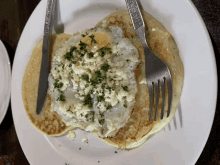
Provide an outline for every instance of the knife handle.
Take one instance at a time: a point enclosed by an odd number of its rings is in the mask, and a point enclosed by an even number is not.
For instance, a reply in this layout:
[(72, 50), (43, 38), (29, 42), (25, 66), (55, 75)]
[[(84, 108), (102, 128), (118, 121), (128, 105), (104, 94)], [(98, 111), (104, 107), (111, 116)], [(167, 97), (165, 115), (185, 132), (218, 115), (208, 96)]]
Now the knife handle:
[(53, 12), (54, 14), (56, 0), (47, 0), (47, 3), (46, 14), (44, 28), (44, 35), (49, 35), (51, 33), (52, 25), (53, 15), (54, 17)]

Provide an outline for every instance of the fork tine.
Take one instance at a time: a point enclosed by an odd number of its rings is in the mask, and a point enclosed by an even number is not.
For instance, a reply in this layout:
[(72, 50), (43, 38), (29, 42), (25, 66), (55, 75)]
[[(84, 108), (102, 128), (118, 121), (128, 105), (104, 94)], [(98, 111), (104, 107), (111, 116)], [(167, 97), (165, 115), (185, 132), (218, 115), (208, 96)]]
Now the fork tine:
[(162, 94), (162, 103), (161, 116), (161, 120), (162, 120), (164, 116), (165, 102), (166, 98), (165, 91), (165, 82), (164, 84), (165, 79), (163, 78), (160, 82)]
[(173, 90), (172, 87), (172, 82), (171, 78), (167, 78), (166, 80), (168, 91), (168, 108), (167, 117), (169, 117), (171, 109), (172, 103)]
[(154, 121), (158, 120), (157, 119), (158, 106), (159, 102), (159, 83), (161, 82), (158, 81), (154, 83), (155, 93), (156, 99), (155, 112)]
[(154, 100), (153, 89), (153, 85), (151, 81), (150, 83), (148, 83), (149, 97), (149, 101), (150, 99), (149, 103), (150, 101), (149, 108), (150, 110), (149, 121), (153, 120), (152, 119), (153, 110)]

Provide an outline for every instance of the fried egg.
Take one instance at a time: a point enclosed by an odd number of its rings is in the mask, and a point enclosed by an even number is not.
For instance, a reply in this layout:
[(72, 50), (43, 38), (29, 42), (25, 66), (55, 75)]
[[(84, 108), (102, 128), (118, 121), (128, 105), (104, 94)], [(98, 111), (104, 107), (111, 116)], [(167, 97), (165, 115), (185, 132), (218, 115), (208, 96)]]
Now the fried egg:
[(123, 127), (129, 118), (135, 102), (135, 95), (137, 92), (137, 84), (134, 71), (139, 63), (139, 56), (138, 51), (134, 45), (130, 41), (130, 40), (124, 37), (123, 31), (120, 27), (112, 26), (105, 27), (105, 23), (103, 21), (103, 26), (96, 28), (85, 30), (69, 38), (57, 51), (52, 59), (51, 70), (48, 81), (49, 81), (49, 88), (48, 93), (51, 97), (51, 111), (56, 111), (62, 118), (65, 124), (74, 128), (80, 128), (84, 130), (96, 133), (99, 137), (114, 137), (120, 128)]

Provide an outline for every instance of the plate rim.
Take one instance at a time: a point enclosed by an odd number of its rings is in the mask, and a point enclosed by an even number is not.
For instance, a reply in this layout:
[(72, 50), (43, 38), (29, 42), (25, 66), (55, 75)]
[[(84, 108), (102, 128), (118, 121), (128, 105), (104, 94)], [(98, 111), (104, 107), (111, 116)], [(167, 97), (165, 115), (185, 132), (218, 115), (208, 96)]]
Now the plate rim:
[[(9, 55), (5, 46), (4, 47), (4, 42), (3, 44), (2, 40), (0, 40), (0, 48), (1, 46), (4, 52), (3, 53), (3, 54), (7, 60), (8, 64), (7, 66), (8, 66), (7, 68), (9, 72), (9, 76), (8, 74), (9, 80), (9, 84), (11, 84), (11, 74), (12, 76), (11, 63), (9, 57)], [(8, 92), (6, 104), (3, 111), (3, 114), (0, 118), (0, 124), (2, 123), (8, 110), (10, 100), (11, 96), (11, 85), (9, 85), (8, 88)]]

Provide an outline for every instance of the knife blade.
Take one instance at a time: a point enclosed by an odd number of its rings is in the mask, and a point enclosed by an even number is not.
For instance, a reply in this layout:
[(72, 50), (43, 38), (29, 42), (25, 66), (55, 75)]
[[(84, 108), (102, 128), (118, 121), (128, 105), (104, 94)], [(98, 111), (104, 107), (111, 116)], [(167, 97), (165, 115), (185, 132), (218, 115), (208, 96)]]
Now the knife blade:
[(36, 110), (37, 114), (40, 114), (43, 109), (45, 104), (48, 86), (49, 67), (49, 62), (50, 44), (50, 37), (52, 32), (53, 18), (55, 9), (56, 1), (57, 0), (48, 0), (47, 3), (46, 14), (44, 28), (43, 40), (42, 53), (42, 59), (40, 72), (39, 81), (38, 92), (37, 101), (37, 105)]

